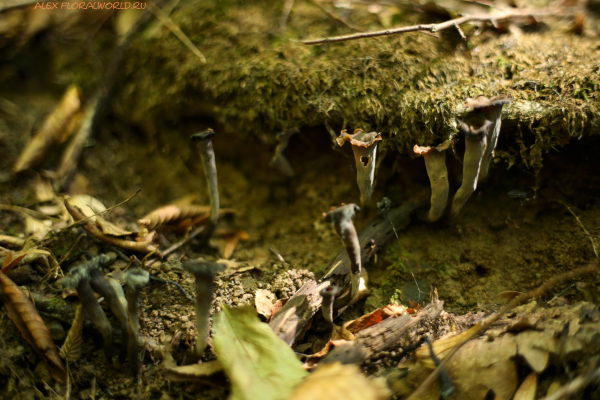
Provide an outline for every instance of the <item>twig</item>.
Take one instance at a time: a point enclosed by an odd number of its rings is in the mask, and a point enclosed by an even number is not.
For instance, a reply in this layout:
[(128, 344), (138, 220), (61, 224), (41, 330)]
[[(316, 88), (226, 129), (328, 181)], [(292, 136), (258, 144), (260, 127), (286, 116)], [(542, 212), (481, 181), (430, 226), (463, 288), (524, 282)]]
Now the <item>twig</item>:
[(193, 303), (195, 303), (195, 301), (194, 297), (189, 294), (179, 283), (173, 281), (167, 280), (162, 279), (152, 275), (149, 275), (150, 279), (153, 280), (164, 283), (170, 284), (176, 286), (179, 290), (181, 292)]
[(332, 18), (342, 23), (348, 27), (349, 28), (356, 31), (361, 32), (362, 30), (347, 21), (334, 13), (328, 10), (323, 6), (319, 0), (311, 0), (311, 1)]
[[(179, 242), (174, 244), (161, 253), (163, 258), (167, 256), (186, 244), (201, 233), (205, 228), (205, 226), (200, 226), (190, 233), (186, 238)], [(144, 265), (148, 266), (152, 265), (157, 259), (154, 259), (149, 261)]]
[(561, 387), (561, 388), (551, 395), (546, 397), (541, 400), (559, 400), (567, 398), (579, 392), (589, 385), (593, 381), (600, 378), (600, 368), (597, 368), (579, 376), (570, 382)]
[(590, 265), (576, 269), (566, 273), (555, 276), (539, 287), (527, 293), (521, 294), (505, 305), (497, 312), (489, 317), (484, 322), (480, 323), (478, 328), (473, 330), (472, 335), (466, 335), (457, 345), (452, 348), (442, 362), (421, 384), (406, 400), (415, 400), (423, 398), (428, 387), (437, 379), (441, 372), (443, 367), (447, 365), (449, 361), (459, 348), (474, 337), (483, 333), (495, 322), (507, 312), (529, 299), (540, 296), (554, 286), (570, 280), (577, 276), (591, 273), (597, 271), (597, 264), (590, 264)]
[(125, 200), (105, 210), (96, 213), (79, 221), (77, 221), (71, 224), (66, 227), (61, 229), (61, 231), (71, 228), (80, 226), (84, 224), (90, 219), (101, 214), (111, 211), (116, 208), (128, 202), (129, 201), (138, 194), (141, 190), (142, 189), (138, 189), (134, 194)]
[(465, 42), (467, 39), (466, 35), (464, 33), (458, 24), (455, 23), (454, 26), (457, 30), (460, 35)]
[(334, 43), (373, 37), (386, 36), (410, 32), (421, 31), (428, 31), (432, 33), (451, 28), (457, 27), (462, 24), (469, 22), (482, 21), (496, 21), (517, 18), (550, 15), (556, 15), (557, 11), (547, 10), (541, 10), (539, 11), (511, 11), (496, 15), (484, 14), (486, 15), (468, 15), (440, 23), (436, 24), (426, 24), (403, 27), (379, 31), (359, 33), (355, 34), (337, 36), (319, 39), (300, 41), (306, 45), (311, 45), (329, 43)]
[(282, 13), (279, 26), (281, 33), (285, 30), (288, 18), (293, 6), (294, 2), (294, 0), (286, 0)]
[(587, 234), (590, 241), (592, 245), (594, 253), (597, 258), (599, 258), (599, 257), (595, 243), (592, 236), (582, 223), (578, 216), (576, 215), (568, 205), (559, 200), (554, 200), (557, 202), (561, 204), (567, 208), (568, 210), (574, 217), (584, 232)]
[(163, 24), (174, 34), (178, 37), (181, 42), (193, 52), (200, 60), (204, 65), (207, 62), (205, 57), (202, 53), (181, 30), (159, 7), (155, 6), (154, 2), (150, 1), (149, 4), (149, 9), (160, 21)]

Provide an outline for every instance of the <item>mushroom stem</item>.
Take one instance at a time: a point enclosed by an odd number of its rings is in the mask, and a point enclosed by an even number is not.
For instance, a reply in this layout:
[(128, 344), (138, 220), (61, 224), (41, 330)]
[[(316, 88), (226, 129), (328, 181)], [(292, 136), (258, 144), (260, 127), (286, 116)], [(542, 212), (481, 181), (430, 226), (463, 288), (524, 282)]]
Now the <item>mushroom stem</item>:
[(109, 363), (111, 363), (112, 357), (113, 345), (112, 328), (105, 314), (97, 300), (90, 284), (90, 270), (96, 268), (100, 264), (101, 260), (99, 257), (95, 257), (90, 261), (79, 265), (72, 269), (69, 276), (63, 280), (62, 285), (68, 288), (73, 288), (77, 291), (80, 302), (92, 321), (99, 329), (103, 337), (103, 345), (106, 358)]
[(418, 154), (422, 154), (424, 158), (428, 175), (430, 181), (432, 193), (431, 194), (431, 205), (427, 219), (430, 222), (435, 222), (441, 217), (447, 204), (449, 189), (448, 175), (445, 161), (446, 149), (451, 146), (451, 142), (447, 141), (441, 145), (436, 147), (426, 147), (414, 146), (414, 152)]
[(202, 246), (207, 244), (215, 229), (218, 221), (220, 204), (218, 188), (217, 173), (215, 158), (211, 137), (215, 135), (215, 131), (209, 128), (207, 131), (195, 134), (191, 136), (192, 140), (196, 142), (202, 160), (207, 182), (210, 198), (211, 207), (209, 221), (205, 229), (201, 234), (199, 239)]
[(208, 324), (213, 297), (214, 287), (214, 279), (218, 272), (223, 270), (224, 266), (220, 264), (193, 260), (183, 262), (185, 268), (194, 275), (196, 283), (196, 322), (197, 328), (196, 355), (200, 356), (203, 354), (207, 344), (208, 330)]
[(129, 320), (128, 333), (128, 355), (131, 373), (136, 377), (139, 372), (140, 367), (139, 352), (139, 346), (138, 341), (140, 325), (139, 326), (138, 306), (139, 290), (149, 282), (149, 272), (139, 268), (135, 268), (127, 271), (124, 276), (124, 279), (127, 284), (126, 294), (127, 304), (127, 311)]
[[(356, 229), (352, 221), (356, 211), (361, 211), (357, 205), (351, 203), (335, 208), (324, 215), (326, 222), (333, 222), (336, 231), (346, 247), (350, 262), (350, 271), (351, 287), (350, 298), (347, 304), (355, 298), (359, 291), (360, 277), (362, 270), (360, 244), (358, 238)], [(339, 303), (334, 306), (340, 308)]]
[(339, 146), (343, 146), (346, 141), (350, 141), (355, 159), (357, 174), (357, 181), (359, 188), (361, 205), (368, 206), (370, 202), (373, 190), (377, 149), (377, 141), (381, 141), (381, 136), (376, 132), (366, 133), (360, 129), (356, 129), (352, 135), (347, 134), (345, 130), (341, 132), (341, 136), (336, 139)]
[(338, 294), (339, 290), (336, 286), (331, 285), (321, 290), (320, 293), (323, 299), (321, 305), (321, 310), (324, 318), (328, 326), (329, 331), (332, 331), (334, 326), (333, 321), (333, 313), (335, 296)]
[(463, 178), (461, 186), (456, 193), (453, 200), (450, 216), (455, 217), (468, 199), (477, 188), (478, 178), (482, 158), (484, 155), (487, 145), (487, 135), (492, 122), (486, 119), (484, 113), (475, 112), (468, 115), (469, 122), (457, 121), (461, 130), (464, 132), (466, 146), (463, 167)]
[[(100, 264), (90, 269), (89, 275), (90, 277), (90, 284), (93, 290), (103, 296), (112, 312), (118, 321), (121, 328), (122, 336), (121, 340), (122, 344), (118, 359), (119, 363), (123, 364), (127, 358), (128, 337), (126, 333), (128, 329), (128, 317), (124, 307), (117, 293), (113, 287), (104, 276), (100, 269)], [(102, 255), (97, 257), (109, 259), (107, 255)]]

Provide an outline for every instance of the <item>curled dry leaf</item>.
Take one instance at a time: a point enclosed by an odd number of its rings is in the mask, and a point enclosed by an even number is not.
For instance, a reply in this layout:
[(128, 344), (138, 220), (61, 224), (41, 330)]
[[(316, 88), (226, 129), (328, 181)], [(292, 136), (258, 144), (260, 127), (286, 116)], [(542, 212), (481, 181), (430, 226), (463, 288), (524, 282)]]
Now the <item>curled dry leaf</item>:
[(535, 372), (531, 372), (525, 379), (519, 387), (513, 396), (513, 400), (535, 400), (536, 396), (538, 380), (537, 374)]
[(339, 362), (335, 362), (320, 366), (309, 376), (295, 388), (288, 400), (330, 400), (334, 399), (355, 400), (383, 400), (388, 398), (389, 394), (385, 382), (379, 379), (371, 380), (364, 376), (356, 365), (352, 364), (348, 365), (344, 365)]
[(16, 247), (20, 248), (24, 246), (25, 240), (20, 238), (15, 237), (6, 235), (0, 235), (0, 245), (12, 247)]
[(204, 380), (208, 377), (217, 373), (224, 369), (218, 360), (212, 361), (190, 365), (167, 368), (164, 373), (165, 378), (171, 381), (191, 381)]
[(82, 194), (71, 197), (67, 200), (70, 204), (79, 208), (85, 217), (96, 223), (99, 229), (103, 234), (113, 236), (127, 236), (132, 234), (134, 232), (127, 231), (95, 214), (106, 211), (104, 204), (97, 199), (89, 195)]
[(14, 267), (16, 267), (26, 255), (28, 253), (22, 254), (20, 254), (8, 253), (2, 265), (1, 271), (2, 273), (7, 274), (11, 272)]
[(242, 230), (239, 230), (232, 236), (225, 237), (225, 245), (223, 251), (223, 258), (228, 259), (231, 257), (240, 240), (244, 241), (249, 239), (249, 236), (247, 232)]
[(291, 348), (275, 334), (268, 324), (260, 322), (255, 310), (249, 306), (231, 308), (221, 305), (223, 311), (214, 317), (214, 323), (213, 327), (214, 335), (213, 341), (218, 358), (224, 370), (231, 382), (231, 389), (230, 400), (250, 399), (275, 400), (283, 400), (287, 399), (292, 390), (307, 374)]
[(9, 278), (4, 273), (0, 272), (0, 284), (2, 284), (6, 300), (5, 305), (7, 309), (8, 315), (18, 328), (23, 336), (41, 356), (48, 366), (53, 378), (61, 383), (66, 382), (67, 375), (64, 367), (61, 361), (55, 345), (45, 324), (34, 306), (21, 289)]
[(84, 319), (84, 311), (82, 306), (80, 303), (76, 311), (74, 320), (63, 345), (60, 350), (59, 354), (61, 358), (65, 359), (72, 362), (78, 360), (81, 355), (82, 346), (83, 342), (82, 337), (82, 331)]
[[(149, 242), (138, 242), (121, 239), (106, 235), (98, 229), (94, 222), (88, 220), (82, 227), (95, 238), (102, 241), (106, 242), (126, 250), (135, 251), (146, 253), (150, 253), (158, 249)], [(70, 214), (76, 222), (80, 221), (86, 218), (82, 212), (65, 200), (64, 204)]]
[(276, 298), (276, 297), (270, 290), (262, 289), (257, 289), (255, 295), (255, 304), (257, 312), (268, 320), (271, 316), (273, 308), (273, 304)]
[[(198, 205), (185, 205), (183, 206), (169, 205), (155, 210), (150, 213), (138, 221), (140, 227), (150, 230), (155, 229), (168, 224), (177, 224), (187, 219), (190, 219), (192, 225), (197, 225), (206, 221), (207, 221), (210, 214), (210, 206)], [(233, 214), (236, 212), (232, 209), (219, 209), (219, 215)]]
[(395, 317), (407, 313), (407, 307), (400, 305), (389, 305), (362, 316), (357, 319), (344, 324), (344, 328), (353, 334), (378, 323), (390, 317)]
[(81, 117), (80, 109), (81, 107), (80, 89), (76, 86), (70, 86), (65, 93), (60, 102), (51, 114), (47, 117), (41, 130), (35, 135), (31, 141), (23, 151), (14, 167), (15, 174), (38, 164), (43, 158), (49, 147), (63, 142), (68, 138), (80, 121)]

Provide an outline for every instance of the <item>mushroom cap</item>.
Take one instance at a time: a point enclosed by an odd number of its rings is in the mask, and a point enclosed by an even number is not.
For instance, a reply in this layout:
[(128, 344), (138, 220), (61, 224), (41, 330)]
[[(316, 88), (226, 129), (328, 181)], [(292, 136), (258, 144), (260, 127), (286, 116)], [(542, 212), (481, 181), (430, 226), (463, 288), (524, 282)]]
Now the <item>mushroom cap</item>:
[(457, 119), (457, 123), (458, 127), (464, 134), (467, 139), (472, 140), (479, 140), (488, 135), (492, 122), (486, 118), (486, 116), (483, 112), (479, 111), (471, 112), (464, 116), (462, 120)]
[(454, 145), (454, 141), (447, 140), (446, 141), (439, 145), (434, 147), (422, 146), (415, 145), (413, 149), (416, 154), (420, 155), (424, 155), (431, 152), (435, 151), (440, 152), (446, 150), (452, 146)]
[(346, 204), (339, 207), (335, 208), (324, 214), (325, 222), (333, 222), (338, 221), (344, 219), (352, 219), (355, 215), (356, 211), (360, 211), (360, 207), (353, 203), (349, 203), (351, 204)]
[(149, 280), (149, 272), (144, 270), (140, 268), (133, 268), (126, 271), (124, 275), (124, 279), (128, 286), (134, 289), (138, 289), (148, 284)]
[(480, 109), (489, 107), (500, 106), (504, 104), (508, 103), (514, 99), (509, 95), (502, 95), (494, 96), (489, 99), (483, 95), (479, 95), (474, 98), (467, 98), (465, 102), (465, 107), (467, 108)]
[(191, 273), (195, 275), (211, 276), (211, 277), (224, 270), (225, 266), (221, 264), (206, 261), (196, 260), (189, 260), (182, 263), (185, 269)]
[(90, 280), (90, 272), (109, 262), (111, 258), (105, 254), (101, 254), (92, 258), (92, 260), (82, 263), (72, 268), (70, 272), (68, 277), (64, 278), (61, 283), (63, 287), (68, 288), (73, 288), (77, 287), (82, 280)]
[(331, 285), (325, 288), (320, 291), (320, 295), (325, 298), (330, 298), (334, 297), (339, 293), (339, 289), (337, 286)]
[(380, 201), (376, 203), (377, 209), (379, 210), (380, 214), (384, 214), (388, 212), (389, 212), (392, 203), (390, 199), (387, 197), (383, 197)]
[(356, 129), (353, 134), (348, 134), (344, 129), (336, 140), (340, 147), (344, 145), (346, 141), (350, 141), (351, 145), (356, 146), (365, 147), (369, 147), (376, 143), (377, 141), (381, 141), (382, 139), (379, 133), (375, 132), (366, 133), (361, 129)]
[(209, 128), (206, 131), (194, 134), (191, 137), (191, 139), (195, 141), (208, 139), (216, 134), (216, 133), (213, 129)]

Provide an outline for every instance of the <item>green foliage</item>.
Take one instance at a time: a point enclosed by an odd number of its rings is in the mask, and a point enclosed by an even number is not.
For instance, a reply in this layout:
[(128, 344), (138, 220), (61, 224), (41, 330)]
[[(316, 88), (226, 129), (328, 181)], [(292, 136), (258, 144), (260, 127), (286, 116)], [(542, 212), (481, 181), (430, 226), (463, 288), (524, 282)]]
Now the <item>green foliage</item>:
[(218, 359), (231, 382), (231, 391), (230, 400), (249, 400), (253, 399), (272, 400), (283, 400), (287, 398), (293, 389), (308, 373), (304, 369), (301, 362), (297, 359), (292, 349), (273, 332), (269, 325), (260, 321), (254, 308), (247, 306), (232, 308), (222, 305), (223, 312), (215, 316), (213, 328), (214, 334), (213, 342), (217, 353)]

